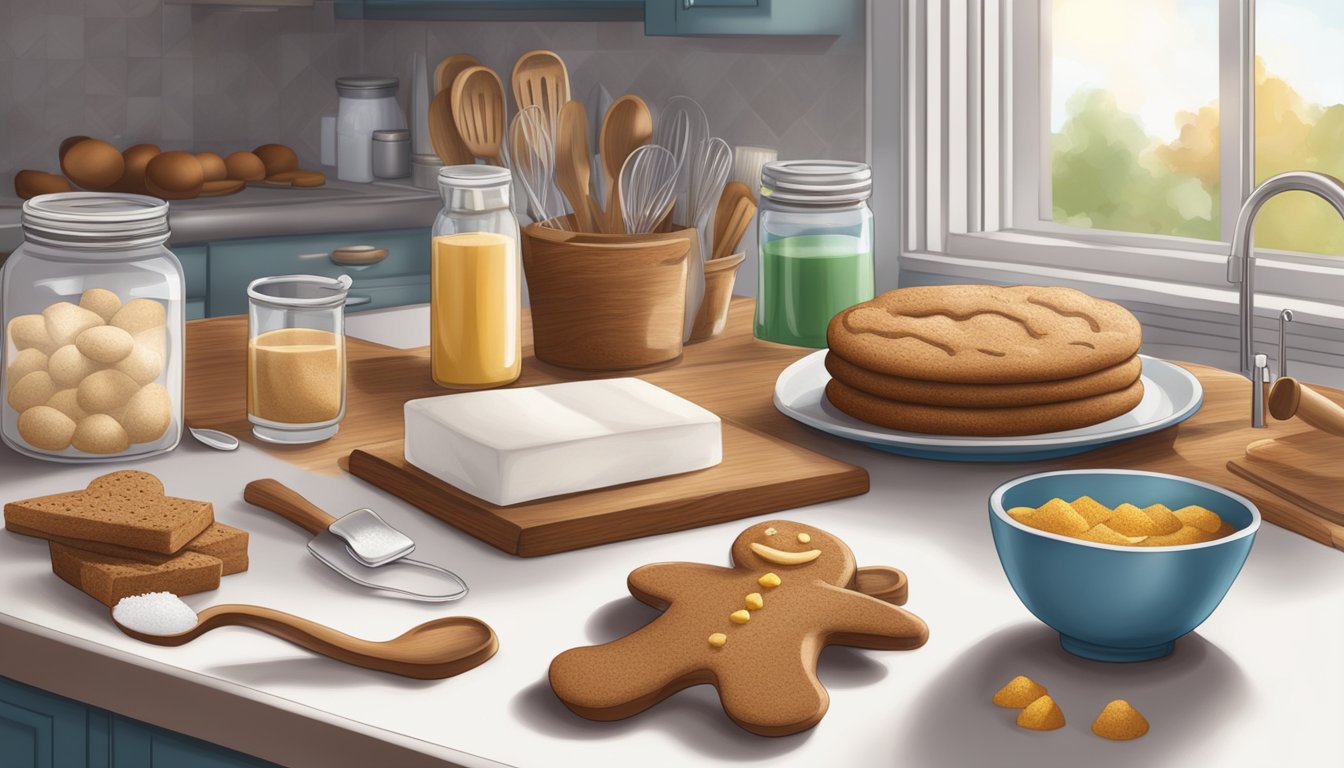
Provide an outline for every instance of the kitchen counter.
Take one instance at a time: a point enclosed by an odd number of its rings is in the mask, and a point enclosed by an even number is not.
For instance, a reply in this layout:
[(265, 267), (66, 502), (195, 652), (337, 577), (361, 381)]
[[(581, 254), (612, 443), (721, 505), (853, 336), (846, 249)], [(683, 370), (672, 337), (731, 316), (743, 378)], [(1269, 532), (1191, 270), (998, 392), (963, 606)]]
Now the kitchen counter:
[[(434, 219), (442, 206), (437, 192), (418, 189), (403, 181), (360, 184), (336, 180), (333, 169), (323, 169), (329, 176), (323, 187), (299, 189), (250, 186), (235, 195), (170, 202), (171, 245), (262, 237), (427, 227)], [(0, 196), (0, 255), (12, 251), (22, 240), (20, 225), (21, 200), (10, 196)]]
[[(228, 455), (186, 442), (173, 453), (132, 465), (163, 477), (170, 493), (214, 501), (217, 519), (251, 531), (251, 570), (225, 579), (218, 591), (185, 597), (194, 608), (228, 602), (258, 603), (311, 618), (355, 635), (383, 640), (436, 616), (470, 614), (491, 623), (500, 638), (500, 653), (479, 668), (444, 681), (413, 681), (343, 665), (243, 628), (222, 628), (178, 649), (144, 645), (117, 632), (104, 607), (52, 576), (45, 542), (0, 533), (0, 675), (286, 765), (737, 765), (766, 762), (794, 765), (1215, 765), (1319, 764), (1335, 757), (1344, 702), (1329, 685), (1344, 678), (1338, 653), (1344, 642), (1344, 554), (1272, 525), (1264, 525), (1242, 574), (1218, 610), (1166, 659), (1138, 665), (1105, 665), (1070, 657), (1014, 596), (998, 564), (986, 519), (986, 497), (998, 483), (1053, 464), (976, 465), (929, 462), (883, 454), (797, 427), (788, 438), (870, 471), (870, 494), (778, 515), (829, 530), (849, 542), (860, 564), (895, 564), (911, 577), (908, 608), (929, 622), (932, 638), (918, 651), (887, 652), (831, 648), (822, 654), (819, 675), (831, 694), (830, 712), (812, 731), (773, 740), (748, 734), (726, 719), (711, 688), (694, 687), (627, 721), (596, 724), (569, 713), (545, 683), (550, 658), (566, 648), (614, 639), (656, 615), (628, 595), (624, 578), (635, 566), (668, 559), (725, 564), (731, 540), (757, 518), (538, 558), (521, 559), (502, 553), (343, 473), (305, 471), (293, 461), (249, 444)], [(333, 513), (370, 505), (417, 541), (419, 557), (448, 564), (468, 581), (473, 592), (460, 604), (432, 605), (371, 596), (330, 572), (304, 551), (306, 533), (241, 501), (244, 483), (266, 475), (281, 480)], [(0, 449), (0, 476), (6, 500), (73, 488), (119, 466), (77, 467), (35, 462)], [(1063, 730), (1036, 734), (1013, 726), (1014, 713), (991, 705), (993, 691), (1019, 673), (1046, 684), (1070, 721)], [(1099, 709), (1113, 698), (1126, 698), (1148, 716), (1153, 730), (1135, 743), (1105, 743), (1086, 728)], [(369, 332), (417, 335), (421, 310), (382, 312)], [(768, 366), (779, 366), (780, 348), (748, 343)], [(772, 408), (767, 387), (745, 406), (765, 414)]]

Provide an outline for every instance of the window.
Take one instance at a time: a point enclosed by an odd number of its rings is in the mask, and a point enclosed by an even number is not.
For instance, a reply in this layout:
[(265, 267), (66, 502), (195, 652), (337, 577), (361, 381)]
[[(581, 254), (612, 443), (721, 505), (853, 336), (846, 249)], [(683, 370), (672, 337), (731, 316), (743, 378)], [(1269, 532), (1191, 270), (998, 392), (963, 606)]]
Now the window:
[[(1344, 46), (1344, 4), (1334, 0), (913, 0), (907, 4), (872, 0), (870, 5), (871, 127), (879, 239), (886, 219), (899, 218), (902, 244), (901, 273), (919, 278), (1042, 281), (1070, 284), (1122, 301), (1171, 308), (1181, 315), (1236, 312), (1236, 294), (1227, 280), (1227, 257), (1238, 211), (1256, 182), (1287, 169), (1314, 169), (1344, 177), (1344, 82), (1333, 65)], [(1305, 193), (1288, 193), (1273, 199), (1256, 220), (1258, 310), (1270, 332), (1279, 307), (1293, 307), (1300, 318), (1330, 318), (1335, 328), (1344, 322), (1344, 224), (1330, 206)], [(884, 164), (884, 137), (899, 134), (901, 152)], [(899, 202), (881, 195), (893, 185), (903, 190)], [(901, 39), (905, 46), (878, 44)]]

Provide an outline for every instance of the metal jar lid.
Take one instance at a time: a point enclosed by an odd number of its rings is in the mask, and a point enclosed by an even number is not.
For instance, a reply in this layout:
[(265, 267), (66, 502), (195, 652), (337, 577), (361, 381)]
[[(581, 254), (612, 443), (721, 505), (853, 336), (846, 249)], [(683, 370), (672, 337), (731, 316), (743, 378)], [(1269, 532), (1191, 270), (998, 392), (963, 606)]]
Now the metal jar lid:
[(348, 275), (341, 275), (335, 278), (313, 275), (282, 275), (255, 279), (247, 286), (247, 295), (252, 303), (283, 309), (324, 309), (344, 306), (353, 281)]
[(399, 79), (395, 77), (373, 76), (353, 76), (349, 77), (341, 77), (336, 80), (336, 88), (340, 97), (359, 99), (371, 99), (395, 96), (399, 86)]
[(158, 198), (124, 193), (70, 192), (42, 195), (29, 199), (22, 206), (21, 222), (26, 240), (62, 247), (95, 250), (128, 249), (162, 244), (169, 238), (168, 203)]
[(452, 165), (439, 169), (438, 180), (441, 196), (449, 212), (481, 212), (501, 209), (509, 206), (512, 175), (508, 169), (490, 165)]
[(378, 142), (390, 142), (409, 141), (411, 132), (407, 129), (382, 129), (373, 131), (372, 136), (372, 140)]
[(784, 204), (808, 206), (822, 206), (845, 205), (865, 201), (872, 195), (872, 171), (866, 163), (829, 160), (787, 160), (770, 162), (763, 166), (761, 178), (761, 196), (767, 199)]

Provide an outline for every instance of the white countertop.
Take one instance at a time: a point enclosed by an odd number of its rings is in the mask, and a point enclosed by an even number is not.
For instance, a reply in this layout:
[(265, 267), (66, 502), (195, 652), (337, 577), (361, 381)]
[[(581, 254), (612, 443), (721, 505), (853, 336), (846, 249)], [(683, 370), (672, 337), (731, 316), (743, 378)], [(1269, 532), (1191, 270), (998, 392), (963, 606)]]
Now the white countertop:
[[(287, 765), (413, 765), (423, 763), (620, 766), (783, 764), (791, 765), (1008, 766), (1316, 765), (1338, 758), (1338, 728), (1343, 719), (1344, 555), (1266, 523), (1242, 573), (1219, 609), (1166, 659), (1128, 666), (1071, 658), (1017, 600), (1001, 571), (988, 528), (986, 498), (995, 486), (1036, 466), (937, 463), (897, 457), (817, 436), (810, 446), (870, 469), (873, 490), (864, 496), (775, 515), (822, 527), (848, 541), (860, 564), (895, 564), (910, 575), (909, 609), (928, 621), (932, 637), (922, 649), (896, 653), (832, 648), (822, 654), (819, 675), (831, 694), (830, 711), (815, 729), (786, 738), (758, 738), (728, 721), (708, 686), (683, 691), (633, 719), (614, 723), (588, 722), (565, 710), (545, 682), (549, 661), (566, 648), (611, 640), (649, 621), (656, 613), (628, 596), (625, 574), (649, 561), (680, 560), (725, 564), (735, 535), (758, 518), (535, 559), (505, 555), (355, 478), (310, 475), (248, 446), (228, 455), (185, 443), (171, 454), (133, 465), (163, 477), (169, 493), (213, 501), (217, 520), (251, 531), (251, 569), (224, 579), (219, 591), (185, 597), (195, 609), (223, 602), (255, 603), (294, 613), (370, 639), (387, 639), (433, 617), (475, 615), (495, 627), (501, 651), (481, 667), (445, 681), (415, 681), (347, 666), (244, 628), (221, 628), (177, 649), (145, 645), (120, 634), (102, 606), (52, 575), (45, 542), (0, 532), (0, 674)], [(334, 514), (369, 505), (418, 542), (417, 556), (446, 564), (465, 578), (473, 591), (461, 604), (424, 604), (372, 595), (329, 571), (304, 550), (307, 533), (240, 500), (244, 483), (266, 475), (281, 480)], [(0, 484), (4, 501), (75, 488), (119, 465), (73, 467), (30, 461), (0, 447)], [(1038, 734), (1014, 727), (1014, 712), (991, 705), (992, 693), (1018, 673), (1046, 684), (1070, 721), (1063, 730)], [(1087, 728), (1104, 703), (1125, 697), (1150, 719), (1152, 732), (1135, 742), (1111, 743), (1093, 736)]]

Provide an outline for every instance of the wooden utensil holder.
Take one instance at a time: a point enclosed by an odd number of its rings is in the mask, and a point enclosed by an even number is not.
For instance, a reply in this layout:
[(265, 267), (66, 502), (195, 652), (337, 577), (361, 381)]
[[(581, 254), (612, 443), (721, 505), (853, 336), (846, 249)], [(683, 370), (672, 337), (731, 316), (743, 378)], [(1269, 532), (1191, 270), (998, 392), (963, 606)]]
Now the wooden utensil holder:
[(714, 337), (722, 333), (727, 324), (728, 312), (737, 273), (745, 258), (745, 252), (739, 252), (730, 256), (707, 261), (704, 266), (705, 280), (705, 292), (688, 343), (700, 342)]
[(640, 368), (674, 360), (682, 354), (687, 258), (692, 245), (683, 233), (621, 237), (569, 232), (534, 224), (523, 229), (522, 255), (531, 304), (535, 357), (552, 365), (589, 371), (610, 371)]

